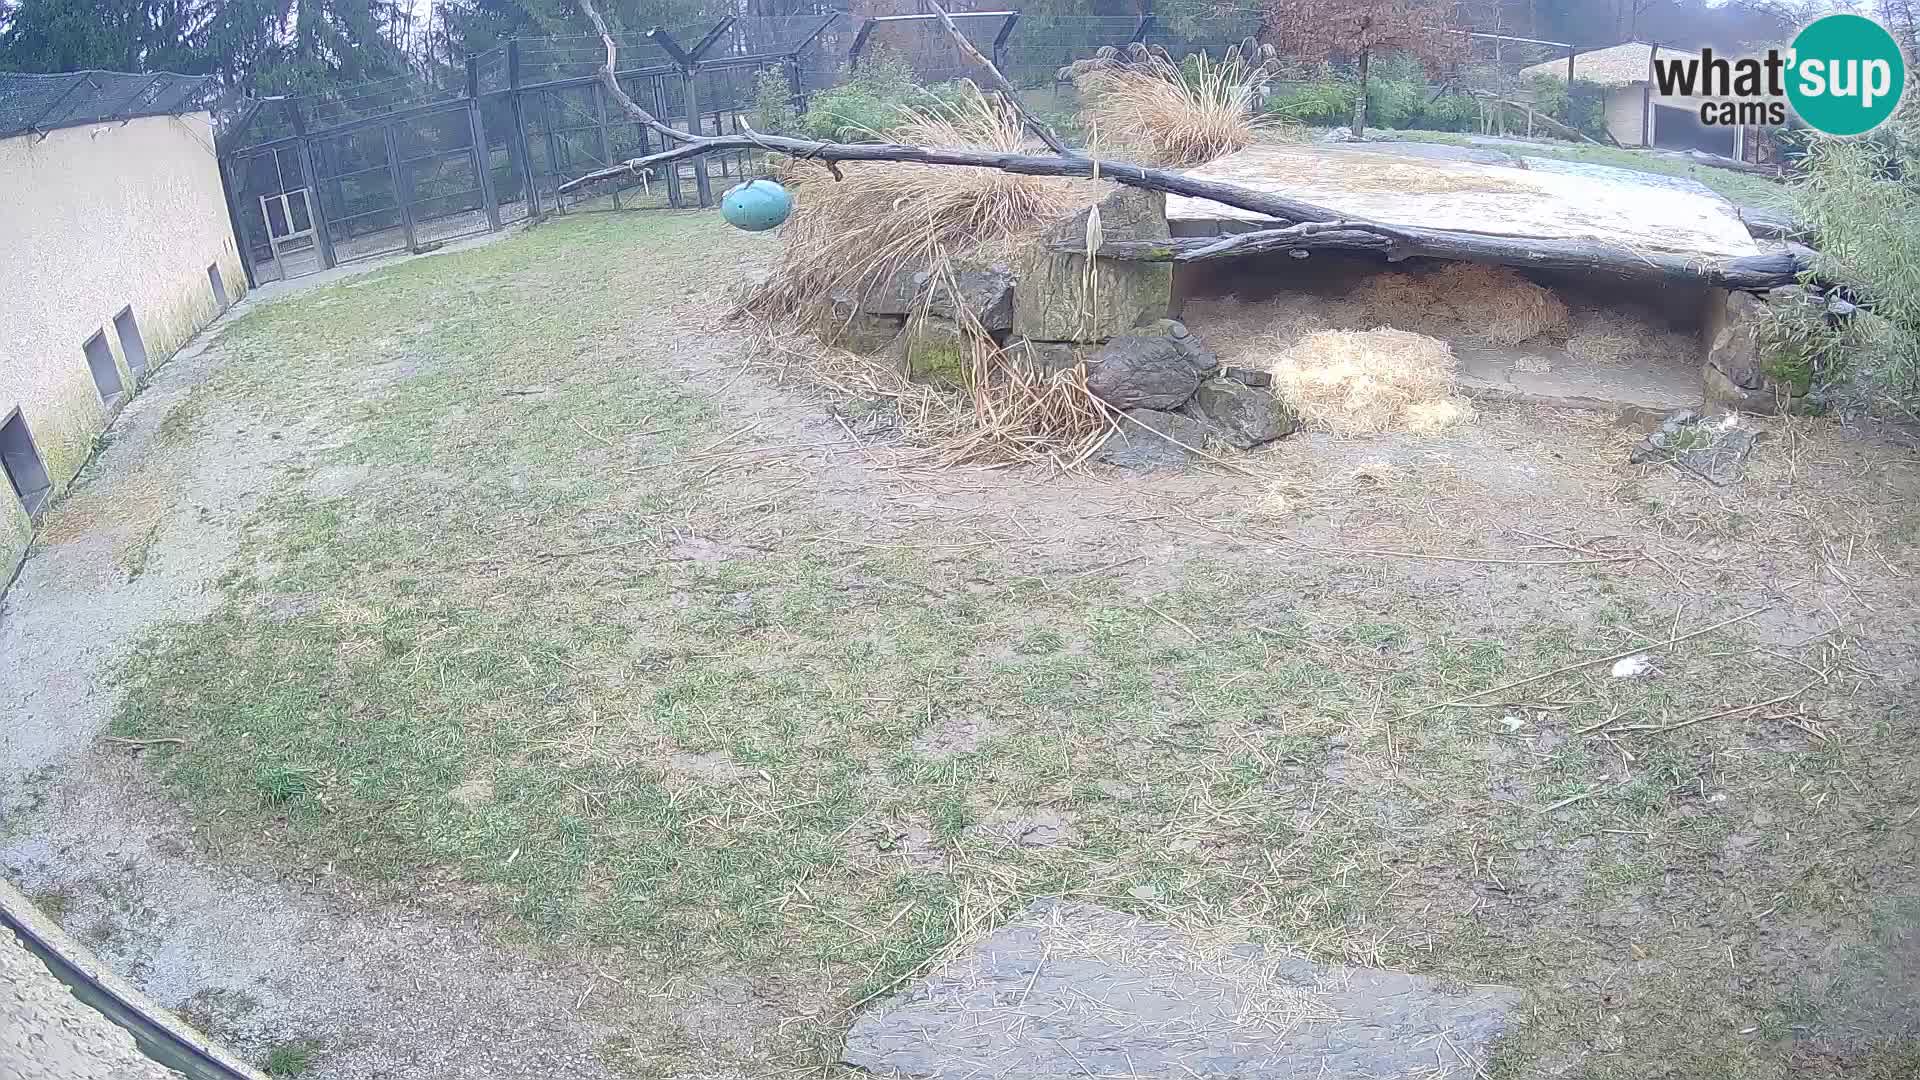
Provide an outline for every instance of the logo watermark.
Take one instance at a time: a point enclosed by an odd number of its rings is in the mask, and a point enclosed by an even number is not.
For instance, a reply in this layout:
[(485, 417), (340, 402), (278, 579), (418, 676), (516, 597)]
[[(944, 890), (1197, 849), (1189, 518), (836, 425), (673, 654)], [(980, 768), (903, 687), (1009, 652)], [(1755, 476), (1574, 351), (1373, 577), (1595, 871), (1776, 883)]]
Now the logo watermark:
[(1841, 14), (1822, 17), (1801, 30), (1788, 50), (1770, 49), (1762, 56), (1729, 59), (1704, 48), (1698, 56), (1678, 55), (1653, 59), (1655, 88), (1661, 97), (1707, 98), (1697, 106), (1702, 125), (1784, 125), (1788, 106), (1811, 128), (1830, 135), (1849, 136), (1870, 132), (1890, 118), (1904, 93), (1907, 76), (1905, 59), (1895, 38), (1877, 22), (1859, 15)]

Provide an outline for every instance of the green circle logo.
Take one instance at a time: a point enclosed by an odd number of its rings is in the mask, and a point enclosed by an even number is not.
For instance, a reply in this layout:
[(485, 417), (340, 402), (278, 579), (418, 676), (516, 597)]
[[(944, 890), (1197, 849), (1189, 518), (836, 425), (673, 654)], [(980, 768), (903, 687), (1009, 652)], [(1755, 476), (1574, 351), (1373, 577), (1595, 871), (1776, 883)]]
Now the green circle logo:
[(1811, 127), (1829, 135), (1852, 136), (1870, 132), (1889, 118), (1900, 101), (1906, 81), (1906, 64), (1898, 43), (1881, 24), (1859, 15), (1837, 14), (1823, 17), (1806, 26), (1795, 39), (1790, 57), (1787, 95), (1796, 113)]

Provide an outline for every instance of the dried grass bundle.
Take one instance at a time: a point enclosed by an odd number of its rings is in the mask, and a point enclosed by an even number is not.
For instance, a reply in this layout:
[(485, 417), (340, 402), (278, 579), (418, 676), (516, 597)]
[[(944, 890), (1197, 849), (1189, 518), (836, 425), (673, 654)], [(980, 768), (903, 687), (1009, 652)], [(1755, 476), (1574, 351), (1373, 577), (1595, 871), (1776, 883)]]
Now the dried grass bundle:
[[(997, 170), (892, 163), (843, 164), (841, 181), (813, 162), (790, 164), (786, 178), (794, 193), (794, 211), (781, 231), (782, 253), (772, 275), (747, 298), (746, 306), (759, 314), (796, 319), (832, 337), (830, 319), (836, 297), (856, 299), (906, 266), (927, 266), (950, 253), (964, 254), (1003, 243), (1040, 222), (1051, 221), (1090, 201), (1098, 185), (1082, 180), (1014, 175)], [(968, 83), (955, 101), (905, 109), (907, 121), (891, 135), (901, 141), (937, 148), (1018, 151), (1024, 145), (1024, 133), (1016, 115)]]
[(1458, 361), (1444, 341), (1396, 329), (1381, 328), (1367, 331), (1322, 331), (1306, 335), (1280, 356), (1272, 369), (1277, 390), (1307, 425), (1339, 435), (1369, 434), (1390, 431), (1434, 432), (1469, 418), (1471, 410), (1455, 395)]
[(1183, 67), (1163, 49), (1134, 43), (1123, 50), (1105, 47), (1093, 59), (1080, 61), (1061, 72), (1073, 80), (1082, 97), (1082, 113), (1103, 141), (1139, 151), (1158, 165), (1179, 166), (1198, 165), (1247, 146), (1274, 118), (1255, 114), (1260, 89), (1272, 79), (1277, 63), (1272, 46), (1258, 46), (1250, 39), (1228, 49), (1220, 61), (1212, 61), (1203, 53), (1191, 56)]
[[(913, 382), (898, 367), (817, 343), (815, 336), (831, 341), (861, 297), (905, 268), (928, 268), (935, 292), (958, 298), (953, 269), (957, 258), (999, 255), (1017, 239), (1096, 200), (1106, 185), (1094, 181), (1016, 175), (994, 170), (891, 163), (843, 164), (844, 182), (812, 163), (795, 163), (788, 174), (795, 193), (795, 211), (781, 230), (782, 252), (773, 274), (746, 298), (746, 310), (763, 317), (762, 348), (786, 370), (797, 360), (815, 383), (842, 394), (891, 402), (908, 437), (947, 465), (1027, 462), (1069, 467), (1083, 461), (1110, 426), (1103, 409), (1086, 389), (1082, 370), (1042, 375), (1004, 354), (961, 302), (954, 305), (972, 352), (965, 395)], [(967, 83), (957, 101), (907, 109), (906, 122), (889, 137), (928, 147), (1019, 151), (1026, 137), (1017, 116)]]

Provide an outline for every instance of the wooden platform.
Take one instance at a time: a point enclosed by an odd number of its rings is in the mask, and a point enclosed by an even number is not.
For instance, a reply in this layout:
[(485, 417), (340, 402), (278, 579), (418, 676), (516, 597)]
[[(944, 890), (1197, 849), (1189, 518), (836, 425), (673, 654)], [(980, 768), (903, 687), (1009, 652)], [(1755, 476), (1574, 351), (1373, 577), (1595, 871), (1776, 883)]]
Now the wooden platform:
[[(1730, 203), (1719, 197), (1669, 187), (1475, 161), (1406, 155), (1320, 144), (1258, 144), (1191, 170), (1188, 174), (1288, 196), (1383, 223), (1514, 236), (1605, 240), (1653, 250), (1718, 257), (1755, 255), (1761, 252)], [(1176, 236), (1240, 231), (1265, 219), (1251, 212), (1200, 199), (1169, 195), (1166, 212)]]

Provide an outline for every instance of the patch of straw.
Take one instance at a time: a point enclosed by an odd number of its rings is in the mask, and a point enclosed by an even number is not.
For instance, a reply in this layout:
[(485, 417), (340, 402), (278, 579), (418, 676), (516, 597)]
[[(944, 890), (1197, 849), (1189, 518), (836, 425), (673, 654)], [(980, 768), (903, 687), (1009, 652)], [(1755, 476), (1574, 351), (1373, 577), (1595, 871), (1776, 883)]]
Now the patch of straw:
[(1272, 370), (1279, 393), (1307, 425), (1336, 434), (1349, 435), (1399, 431), (1430, 433), (1456, 425), (1471, 416), (1470, 409), (1455, 396), (1458, 362), (1449, 346), (1434, 338), (1395, 329), (1381, 328), (1367, 331), (1324, 331), (1308, 334), (1279, 356)]
[(1437, 271), (1424, 274), (1390, 272), (1369, 277), (1353, 289), (1346, 299), (1365, 308), (1370, 322), (1414, 331), (1430, 331), (1450, 337), (1473, 337), (1502, 345), (1512, 345), (1545, 335), (1565, 333), (1568, 325), (1568, 309), (1555, 293), (1506, 268), (1469, 263), (1449, 263)]

